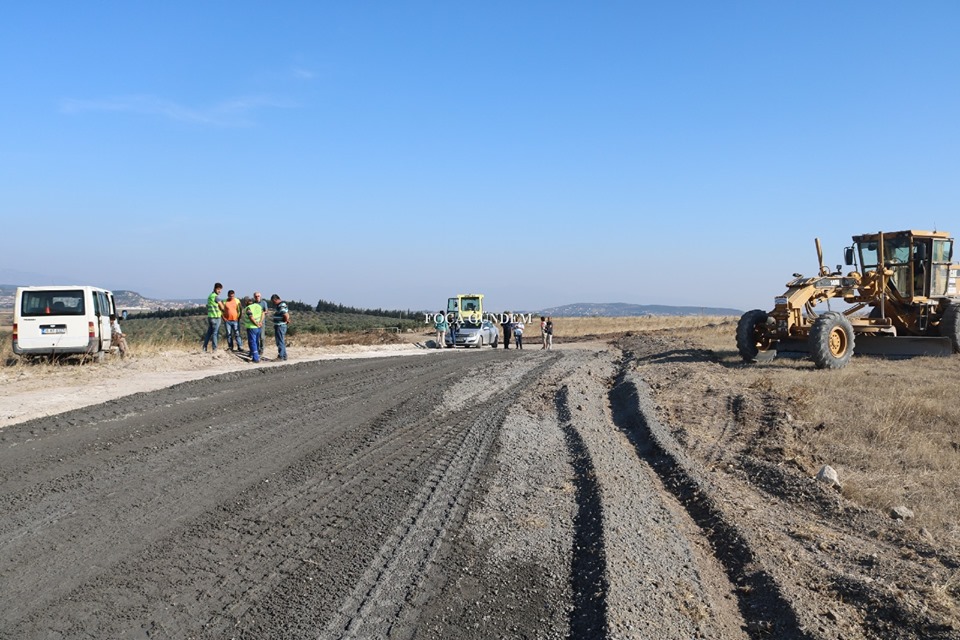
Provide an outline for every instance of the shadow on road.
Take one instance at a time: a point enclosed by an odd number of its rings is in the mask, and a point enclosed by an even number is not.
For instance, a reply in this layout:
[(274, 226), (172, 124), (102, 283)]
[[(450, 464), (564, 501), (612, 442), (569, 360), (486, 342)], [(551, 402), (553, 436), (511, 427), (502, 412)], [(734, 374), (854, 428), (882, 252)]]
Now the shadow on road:
[(574, 518), (574, 533), (571, 575), (573, 595), (573, 607), (569, 616), (569, 638), (604, 638), (608, 637), (606, 561), (603, 531), (603, 511), (594, 466), (585, 443), (572, 424), (568, 403), (568, 388), (564, 386), (556, 393), (555, 402), (559, 421), (562, 427), (569, 458), (574, 471), (575, 493), (577, 512)]

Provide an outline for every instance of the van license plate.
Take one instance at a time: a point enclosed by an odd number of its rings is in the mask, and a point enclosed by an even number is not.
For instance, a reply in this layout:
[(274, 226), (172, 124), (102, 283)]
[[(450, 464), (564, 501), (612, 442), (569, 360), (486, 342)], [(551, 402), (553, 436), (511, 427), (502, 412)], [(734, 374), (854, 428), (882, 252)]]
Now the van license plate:
[(41, 329), (41, 334), (66, 334), (66, 327), (45, 327)]

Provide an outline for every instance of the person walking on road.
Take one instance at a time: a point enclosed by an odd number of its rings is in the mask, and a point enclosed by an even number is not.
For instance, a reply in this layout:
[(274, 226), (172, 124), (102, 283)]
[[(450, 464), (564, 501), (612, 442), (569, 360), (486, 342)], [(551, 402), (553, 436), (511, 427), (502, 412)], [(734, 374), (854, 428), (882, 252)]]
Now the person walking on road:
[(551, 317), (547, 317), (544, 330), (544, 334), (545, 348), (548, 350), (552, 350), (553, 328), (553, 323)]
[(213, 292), (208, 296), (206, 307), (207, 311), (208, 327), (204, 339), (202, 349), (205, 353), (208, 349), (208, 343), (212, 342), (212, 351), (217, 351), (219, 329), (220, 327), (223, 308), (223, 303), (218, 299), (223, 286), (220, 282), (214, 284)]
[[(228, 343), (228, 347), (231, 352), (235, 350), (239, 352), (242, 348), (242, 338), (239, 325), (240, 315), (240, 300), (236, 298), (234, 290), (229, 290), (227, 300), (222, 302), (223, 310), (222, 316), (226, 331)], [(236, 349), (233, 348), (236, 341)]]
[(541, 350), (547, 349), (546, 317), (542, 316), (540, 318), (540, 325), (542, 344)]
[(503, 341), (504, 349), (509, 349), (512, 338), (512, 333), (513, 321), (512, 315), (509, 311), (505, 311), (501, 318), (501, 322), (503, 331)]
[(258, 303), (246, 298), (244, 302), (243, 324), (244, 328), (247, 332), (251, 360), (256, 363), (260, 362), (260, 352), (258, 347), (261, 330), (263, 323), (263, 309)]
[(275, 335), (275, 339), (278, 351), (278, 359), (282, 361), (287, 361), (287, 354), (285, 338), (290, 319), (289, 314), (288, 305), (282, 300), (278, 294), (274, 294), (270, 297), (274, 307), (274, 312), (272, 318)]
[(442, 311), (436, 314), (435, 319), (436, 341), (436, 348), (443, 348), (444, 344), (444, 337), (450, 325)]

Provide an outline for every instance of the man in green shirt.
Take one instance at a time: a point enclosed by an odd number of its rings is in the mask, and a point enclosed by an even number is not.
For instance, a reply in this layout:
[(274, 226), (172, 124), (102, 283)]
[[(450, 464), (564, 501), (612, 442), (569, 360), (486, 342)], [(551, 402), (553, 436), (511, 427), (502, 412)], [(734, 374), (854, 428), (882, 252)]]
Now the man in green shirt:
[(260, 353), (258, 345), (258, 340), (260, 336), (264, 313), (263, 309), (259, 303), (253, 301), (249, 298), (244, 298), (243, 325), (247, 332), (248, 336), (248, 344), (250, 348), (250, 355), (252, 362), (260, 363)]
[(214, 284), (213, 292), (208, 296), (206, 305), (208, 322), (208, 328), (203, 341), (203, 351), (207, 352), (208, 343), (212, 342), (212, 351), (217, 351), (218, 337), (223, 309), (223, 304), (219, 299), (219, 295), (222, 291), (223, 285), (218, 282)]

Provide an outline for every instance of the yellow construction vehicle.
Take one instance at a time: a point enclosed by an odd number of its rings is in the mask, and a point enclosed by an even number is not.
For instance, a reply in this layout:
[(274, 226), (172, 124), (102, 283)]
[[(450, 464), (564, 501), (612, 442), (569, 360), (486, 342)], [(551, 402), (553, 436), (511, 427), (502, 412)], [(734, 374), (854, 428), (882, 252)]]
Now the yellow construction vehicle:
[[(736, 340), (739, 353), (745, 362), (771, 359), (779, 352), (801, 351), (809, 353), (817, 368), (837, 369), (846, 365), (854, 352), (884, 355), (947, 355), (960, 352), (960, 298), (957, 291), (957, 276), (960, 266), (952, 263), (954, 239), (947, 233), (910, 230), (854, 236), (852, 245), (844, 250), (845, 263), (856, 268), (843, 276), (841, 265), (832, 271), (824, 265), (820, 238), (815, 240), (820, 270), (814, 278), (795, 274), (783, 295), (776, 298), (773, 311), (755, 310), (746, 312), (737, 323)], [(826, 303), (827, 311), (816, 309), (821, 303)], [(831, 300), (841, 308), (831, 310)]]
[(483, 317), (482, 300), (483, 302), (483, 294), (459, 294), (454, 297), (448, 298), (447, 312), (448, 320), (470, 325), (479, 325)]

